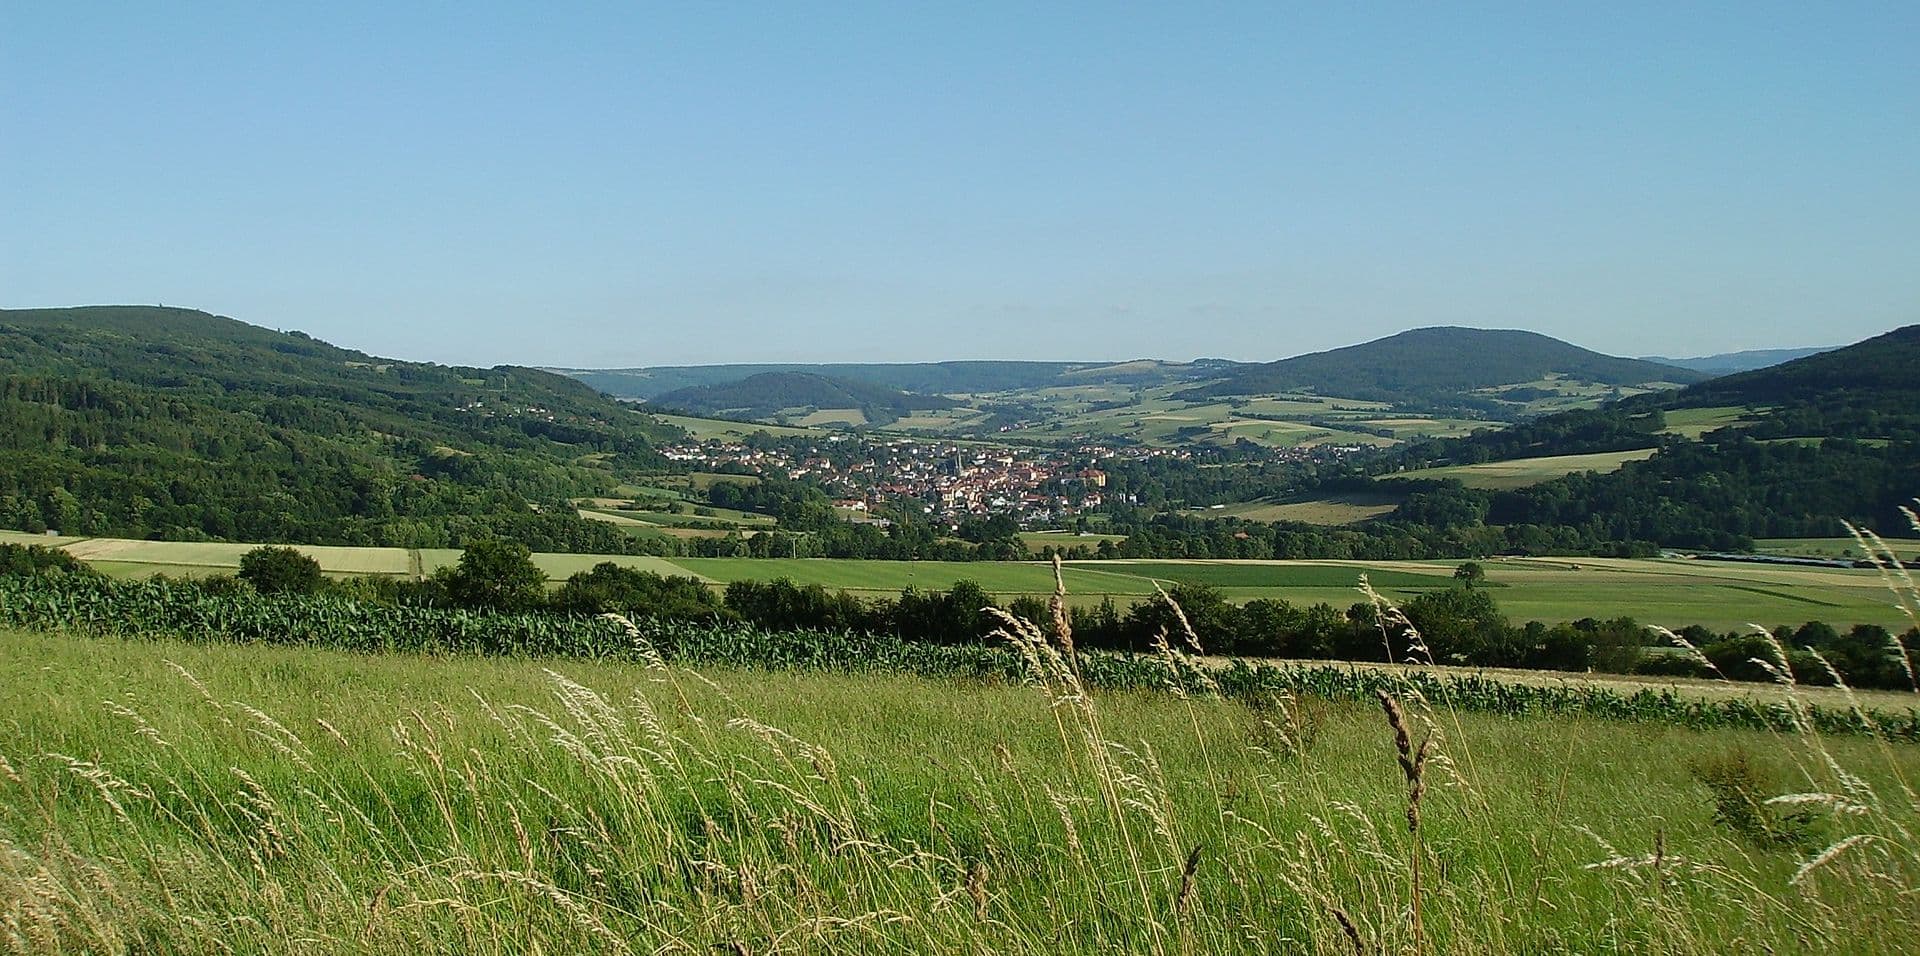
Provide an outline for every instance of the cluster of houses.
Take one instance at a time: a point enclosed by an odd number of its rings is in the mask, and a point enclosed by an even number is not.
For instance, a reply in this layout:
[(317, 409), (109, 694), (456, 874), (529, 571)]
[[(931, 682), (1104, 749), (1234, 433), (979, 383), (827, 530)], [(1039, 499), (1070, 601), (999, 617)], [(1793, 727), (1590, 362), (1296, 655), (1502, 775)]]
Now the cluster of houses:
[(1068, 449), (1004, 448), (910, 439), (873, 440), (836, 435), (815, 442), (750, 445), (716, 439), (670, 446), (661, 450), (669, 458), (708, 470), (739, 469), (812, 481), (836, 497), (835, 505), (852, 520), (879, 520), (869, 516), (887, 506), (915, 508), (925, 514), (950, 521), (1008, 514), (1024, 525), (1046, 524), (1103, 506), (1109, 500), (1108, 475), (1096, 465), (1112, 459), (1190, 456), (1181, 449), (1116, 448), (1092, 445)]
[(558, 415), (545, 407), (536, 405), (518, 406), (502, 402), (489, 406), (486, 401), (479, 399), (472, 399), (457, 406), (458, 410), (486, 417), (532, 418), (552, 422), (560, 421)]

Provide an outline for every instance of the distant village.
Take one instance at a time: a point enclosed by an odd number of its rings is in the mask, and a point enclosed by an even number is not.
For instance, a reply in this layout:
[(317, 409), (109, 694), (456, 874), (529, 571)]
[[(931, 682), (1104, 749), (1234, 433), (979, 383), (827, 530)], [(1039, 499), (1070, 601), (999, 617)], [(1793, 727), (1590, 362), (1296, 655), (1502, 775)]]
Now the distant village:
[[(1134, 503), (1133, 495), (1109, 492), (1106, 464), (1117, 461), (1191, 460), (1195, 453), (1189, 448), (1084, 444), (1061, 448), (996, 447), (921, 439), (833, 435), (808, 443), (755, 444), (719, 439), (673, 444), (660, 449), (667, 458), (708, 471), (738, 470), (813, 482), (835, 497), (835, 505), (850, 521), (885, 524), (879, 513), (888, 509), (910, 509), (940, 520), (954, 521), (1006, 514), (1027, 528), (1060, 522), (1111, 502)], [(1365, 449), (1324, 446), (1273, 450), (1277, 459), (1327, 460)]]
[(1191, 458), (1190, 450), (1089, 445), (1065, 449), (1000, 448), (911, 439), (872, 440), (835, 434), (810, 445), (762, 448), (716, 439), (665, 446), (660, 450), (667, 458), (711, 471), (733, 466), (761, 474), (814, 482), (835, 497), (835, 506), (854, 522), (886, 523), (876, 513), (888, 508), (909, 508), (936, 518), (955, 522), (972, 517), (1008, 515), (1026, 525), (1059, 521), (1108, 503), (1107, 474), (1097, 464), (1118, 459)]

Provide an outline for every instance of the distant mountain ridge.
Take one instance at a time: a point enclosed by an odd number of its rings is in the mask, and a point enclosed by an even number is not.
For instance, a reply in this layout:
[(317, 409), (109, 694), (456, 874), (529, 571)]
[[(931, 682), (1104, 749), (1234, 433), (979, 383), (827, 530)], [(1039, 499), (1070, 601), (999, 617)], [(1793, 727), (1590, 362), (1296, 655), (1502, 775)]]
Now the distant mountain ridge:
[(1727, 375), (1769, 367), (1831, 350), (1835, 347), (1801, 348), (1749, 350), (1686, 358), (1673, 358), (1658, 356), (1642, 357), (1644, 361), (1674, 366), (1710, 375)]
[(729, 413), (756, 419), (773, 417), (788, 409), (858, 409), (867, 423), (890, 421), (918, 411), (953, 408), (960, 403), (941, 396), (912, 393), (878, 384), (797, 371), (763, 372), (738, 381), (685, 388), (657, 396), (652, 405), (704, 414)]
[(1429, 326), (1360, 344), (1231, 370), (1222, 381), (1188, 390), (1181, 397), (1219, 397), (1301, 391), (1424, 407), (1485, 407), (1494, 399), (1477, 400), (1468, 393), (1538, 381), (1554, 374), (1606, 386), (1684, 385), (1706, 378), (1702, 373), (1667, 365), (1601, 354), (1535, 332)]
[(1210, 379), (1238, 363), (1220, 359), (1204, 359), (1189, 363), (1144, 359), (1121, 363), (963, 360), (919, 363), (788, 363), (670, 366), (605, 369), (551, 368), (547, 370), (576, 378), (616, 398), (650, 400), (685, 388), (727, 384), (770, 372), (794, 372), (867, 383), (926, 395), (985, 393), (1100, 382), (1156, 383)]

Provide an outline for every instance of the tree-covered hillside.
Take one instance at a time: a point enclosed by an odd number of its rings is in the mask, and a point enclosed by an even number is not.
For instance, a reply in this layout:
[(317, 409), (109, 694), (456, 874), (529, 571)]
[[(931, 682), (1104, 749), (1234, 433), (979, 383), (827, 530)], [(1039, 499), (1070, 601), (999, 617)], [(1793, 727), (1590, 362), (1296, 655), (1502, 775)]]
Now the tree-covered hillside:
[(1901, 328), (1843, 348), (1822, 352), (1786, 363), (1711, 380), (1689, 388), (1675, 397), (1674, 407), (1702, 407), (1737, 404), (1770, 405), (1817, 405), (1828, 407), (1876, 405), (1889, 412), (1920, 415), (1920, 324)]
[[(1649, 542), (1672, 547), (1732, 548), (1752, 538), (1839, 535), (1843, 520), (1890, 534), (1910, 531), (1901, 509), (1920, 495), (1920, 326), (1910, 326), (1833, 351), (1694, 385), (1679, 391), (1640, 396), (1595, 409), (1548, 415), (1503, 430), (1410, 445), (1388, 467), (1451, 465), (1656, 447), (1655, 455), (1606, 474), (1584, 473), (1497, 493), (1453, 489), (1451, 519), (1462, 524), (1531, 525), (1579, 528), (1588, 539)], [(1668, 425), (1705, 409), (1715, 423), (1691, 439)], [(1414, 517), (1405, 507), (1397, 520)]]
[(504, 532), (543, 547), (627, 548), (627, 539), (558, 506), (566, 497), (608, 488), (617, 469), (658, 465), (652, 444), (676, 433), (568, 378), (526, 368), (474, 369), (394, 361), (192, 310), (152, 307), (87, 307), (0, 311), (0, 527), (120, 536), (439, 546)]
[(1659, 383), (1679, 384), (1700, 381), (1704, 376), (1687, 370), (1593, 352), (1537, 333), (1522, 331), (1439, 327), (1416, 329), (1362, 344), (1256, 365), (1238, 367), (1219, 382), (1190, 389), (1183, 397), (1216, 397), (1306, 390), (1321, 394), (1392, 403), (1417, 408), (1496, 410), (1495, 397), (1472, 392), (1539, 381), (1551, 375), (1608, 386), (1638, 386)]

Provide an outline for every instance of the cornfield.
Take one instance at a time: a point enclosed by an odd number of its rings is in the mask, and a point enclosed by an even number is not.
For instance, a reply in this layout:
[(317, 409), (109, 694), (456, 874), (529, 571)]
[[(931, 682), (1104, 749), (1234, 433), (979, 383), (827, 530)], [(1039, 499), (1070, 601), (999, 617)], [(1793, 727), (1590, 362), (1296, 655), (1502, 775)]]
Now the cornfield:
[[(1000, 645), (938, 645), (861, 632), (767, 631), (736, 623), (628, 622), (607, 617), (386, 605), (334, 596), (266, 596), (217, 592), (190, 582), (110, 580), (45, 576), (0, 576), (0, 627), (129, 638), (170, 637), (199, 642), (319, 647), (357, 652), (646, 661), (654, 656), (683, 665), (768, 669), (811, 669), (1016, 682), (1031, 671), (1015, 649)], [(1157, 655), (1098, 653), (1079, 658), (1087, 686), (1106, 690), (1208, 693), (1248, 700), (1299, 694), (1334, 700), (1373, 701), (1381, 692), (1415, 696), (1458, 710), (1517, 717), (1551, 715), (1666, 724), (1696, 729), (1736, 728), (1832, 734), (1868, 734), (1906, 742), (1920, 741), (1920, 710), (1822, 706), (1797, 699), (1711, 698), (1652, 688), (1629, 692), (1588, 684), (1534, 685), (1477, 676), (1315, 664), (1282, 664), (1236, 660), (1219, 667), (1203, 667)]]

